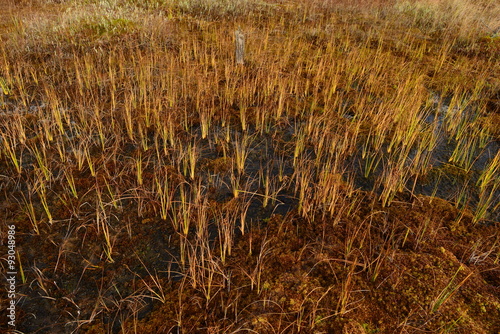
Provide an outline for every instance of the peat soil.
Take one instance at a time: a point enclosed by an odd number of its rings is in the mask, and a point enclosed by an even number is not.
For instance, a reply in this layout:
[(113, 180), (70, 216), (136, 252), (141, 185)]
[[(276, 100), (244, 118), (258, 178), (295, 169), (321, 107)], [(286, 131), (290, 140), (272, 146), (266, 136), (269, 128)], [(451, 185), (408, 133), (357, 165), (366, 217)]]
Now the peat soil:
[[(500, 237), (497, 212), (485, 223), (473, 223), (473, 211), (467, 206), (453, 205), (447, 196), (461, 186), (458, 182), (441, 179), (430, 186), (420, 182), (416, 191), (399, 193), (389, 207), (382, 207), (370, 181), (356, 176), (358, 191), (342, 193), (342, 207), (332, 216), (322, 214), (321, 208), (316, 208), (317, 214), (306, 219), (299, 214), (297, 198), (289, 186), (280, 191), (265, 209), (259, 196), (251, 197), (244, 228), (235, 228), (232, 252), (222, 260), (219, 246), (223, 244), (219, 226), (209, 221), (207, 235), (211, 249), (205, 250), (210, 258), (192, 271), (182, 258), (181, 253), (186, 244), (196, 250), (195, 240), (180, 234), (171, 221), (160, 219), (154, 203), (138, 203), (135, 198), (125, 199), (107, 216), (112, 248), (111, 255), (104, 245), (103, 235), (96, 223), (96, 208), (89, 197), (84, 202), (56, 195), (64, 190), (55, 184), (48, 199), (55, 221), (40, 220), (37, 235), (21, 201), (23, 189), (11, 181), (3, 182), (0, 197), (0, 220), (16, 226), (16, 245), (23, 277), (18, 275), (16, 330), (26, 333), (194, 333), (251, 331), (261, 333), (376, 333), (403, 332), (498, 333), (500, 326)], [(219, 187), (206, 188), (209, 204), (214, 210), (239, 205), (229, 186), (232, 172), (221, 152), (207, 144), (201, 155), (199, 177), (202, 183), (212, 174), (220, 177)], [(251, 144), (244, 174), (248, 180), (257, 178), (264, 165), (275, 178), (280, 172), (273, 161), (283, 158), (272, 149), (271, 139), (264, 136)], [(80, 194), (97, 182), (87, 169), (76, 176), (75, 183)], [(436, 151), (436, 168), (442, 168), (450, 152), (444, 142)], [(493, 142), (477, 154), (477, 165), (498, 148), (498, 142)], [(291, 160), (282, 161), (284, 180), (289, 179), (293, 171)], [(172, 179), (184, 177), (174, 168), (166, 168), (166, 177)], [(34, 201), (36, 216), (43, 216), (43, 207), (39, 201)], [(4, 293), (0, 297), (1, 308), (5, 310), (9, 301)], [(123, 153), (133, 155), (137, 147), (131, 146)], [(189, 233), (196, 234), (194, 226)]]

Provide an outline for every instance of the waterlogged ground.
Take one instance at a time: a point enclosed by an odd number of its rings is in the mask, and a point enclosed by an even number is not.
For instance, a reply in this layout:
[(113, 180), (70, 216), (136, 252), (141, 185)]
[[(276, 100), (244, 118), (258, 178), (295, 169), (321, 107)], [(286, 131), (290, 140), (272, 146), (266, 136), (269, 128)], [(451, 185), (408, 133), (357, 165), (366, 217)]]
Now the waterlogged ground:
[[(436, 18), (452, 19), (433, 7), (414, 7), (405, 2), (359, 7), (302, 6), (291, 0), (257, 5), (248, 18), (234, 9), (161, 3), (46, 3), (38, 1), (17, 5), (12, 2), (0, 16), (6, 23), (0, 26), (3, 58), (0, 69), (0, 231), (3, 250), (9, 225), (16, 225), (16, 328), (9, 327), (2, 312), (1, 330), (32, 333), (500, 333), (500, 221), (499, 198), (500, 101), (497, 57), (500, 39), (482, 26), (469, 33)], [(233, 19), (248, 33), (248, 58), (244, 67), (231, 64)], [(454, 14), (466, 23), (477, 7), (458, 7)], [(76, 14), (52, 26), (53, 8)], [(5, 310), (10, 300), (0, 289), (0, 309)], [(6, 251), (1, 252), (2, 273), (7, 272)], [(395, 61), (383, 68), (385, 57)], [(355, 62), (359, 58), (377, 60), (372, 62)], [(337, 55), (328, 59), (325, 50)], [(401, 108), (408, 114), (394, 114)]]
[[(108, 261), (101, 248), (100, 236), (81, 219), (59, 221), (52, 226), (44, 225), (40, 236), (17, 233), (17, 243), (28, 281), (18, 285), (20, 298), (17, 306), (19, 330), (26, 333), (105, 332), (183, 332), (215, 332), (222, 328), (233, 331), (242, 329), (260, 332), (297, 332), (302, 328), (319, 332), (373, 333), (399, 330), (411, 332), (416, 328), (430, 332), (493, 333), (500, 327), (500, 312), (498, 262), (491, 255), (498, 251), (498, 226), (473, 225), (471, 215), (460, 211), (444, 200), (422, 196), (398, 199), (387, 209), (373, 203), (373, 194), (358, 192), (350, 198), (353, 204), (352, 212), (340, 212), (336, 220), (304, 221), (294, 210), (255, 222), (253, 228), (237, 238), (231, 254), (215, 268), (206, 268), (210, 263), (201, 264), (194, 276), (181, 274), (178, 259), (179, 245), (169, 236), (176, 235), (169, 223), (147, 213), (141, 218), (125, 209), (110, 223), (113, 230), (113, 262)], [(15, 203), (3, 202), (2, 217), (15, 223), (19, 231), (27, 230)], [(119, 221), (131, 222), (125, 228), (119, 228)], [(213, 205), (232, 205), (230, 201)]]
[[(280, 189), (264, 209), (262, 197), (256, 196), (258, 186), (247, 187), (247, 193), (235, 198), (230, 186), (232, 169), (221, 150), (211, 149), (207, 142), (200, 157), (199, 181), (203, 184), (209, 210), (230, 216), (238, 213), (240, 205), (248, 205), (244, 228), (239, 217), (234, 217), (234, 246), (222, 262), (220, 256), (224, 237), (214, 215), (204, 232), (191, 225), (187, 237), (175, 229), (171, 217), (162, 220), (153, 205), (144, 202), (139, 215), (134, 198), (122, 200), (106, 212), (113, 253), (107, 253), (102, 233), (96, 227), (95, 195), (82, 200), (57, 196), (64, 188), (54, 183), (49, 200), (54, 222), (40, 221), (38, 234), (32, 233), (33, 226), (20, 200), (22, 190), (15, 190), (15, 184), (3, 182), (1, 220), (17, 225), (16, 241), (26, 281), (18, 282), (19, 302), (17, 306), (18, 330), (27, 333), (173, 332), (180, 333), (252, 330), (256, 332), (381, 333), (393, 331), (416, 332), (495, 333), (500, 327), (500, 276), (498, 272), (499, 241), (498, 222), (492, 219), (484, 223), (473, 223), (473, 211), (448, 202), (468, 175), (419, 181), (413, 192), (399, 193), (389, 207), (382, 207), (370, 178), (356, 175), (359, 190), (351, 191), (347, 185), (339, 196), (350, 205), (338, 205), (332, 217), (319, 213), (305, 220), (298, 210), (298, 197), (290, 190)], [(272, 138), (265, 135), (256, 137), (250, 146), (244, 175), (245, 181), (258, 178), (263, 165), (276, 180), (282, 172), (283, 188), (293, 174), (293, 157), (283, 159), (273, 148)], [(446, 162), (450, 153), (444, 137), (431, 159), (434, 169), (453, 168)], [(78, 194), (89, 188), (95, 181), (88, 170), (74, 175)], [(181, 260), (183, 250), (188, 256), (200, 256), (203, 262), (192, 273)], [(498, 150), (498, 143), (493, 141), (480, 151), (474, 169), (483, 166), (482, 159)], [(164, 173), (169, 180), (186, 179), (176, 168), (167, 166)], [(209, 242), (197, 249), (197, 239), (189, 236), (203, 233)], [(144, 183), (149, 184), (154, 163), (144, 170)], [(140, 149), (131, 145), (122, 154), (132, 156)], [(33, 210), (43, 215), (43, 206), (35, 201)], [(293, 126), (286, 125), (282, 131), (293, 137)], [(78, 215), (68, 216), (68, 207), (78, 208)], [(120, 169), (120, 161), (108, 168)]]

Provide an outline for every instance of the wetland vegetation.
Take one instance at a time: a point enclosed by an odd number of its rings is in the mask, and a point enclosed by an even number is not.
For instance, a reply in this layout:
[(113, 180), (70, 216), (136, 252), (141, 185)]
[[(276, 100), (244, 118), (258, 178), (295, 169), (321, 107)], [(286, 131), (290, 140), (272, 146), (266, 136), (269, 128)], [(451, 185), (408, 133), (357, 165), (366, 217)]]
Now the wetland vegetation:
[[(500, 332), (500, 5), (495, 0), (235, 0), (53, 0), (6, 0), (0, 13), (0, 222), (2, 278), (8, 273), (6, 243), (9, 226), (15, 225), (17, 260), (16, 328), (10, 327), (2, 313), (1, 328), (17, 333), (496, 333)], [(235, 62), (235, 30), (245, 36), (244, 65)], [(10, 300), (2, 288), (0, 307), (5, 310)]]

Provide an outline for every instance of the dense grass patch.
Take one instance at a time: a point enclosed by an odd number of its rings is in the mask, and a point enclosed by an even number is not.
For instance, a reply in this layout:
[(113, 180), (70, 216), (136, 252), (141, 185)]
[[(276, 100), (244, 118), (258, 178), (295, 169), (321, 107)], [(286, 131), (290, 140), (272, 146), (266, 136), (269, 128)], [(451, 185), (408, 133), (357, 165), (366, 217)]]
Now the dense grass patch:
[[(9, 225), (16, 225), (18, 264), (24, 275), (18, 282), (17, 330), (24, 332), (141, 333), (149, 332), (368, 333), (383, 332), (496, 333), (500, 328), (499, 270), (500, 118), (499, 5), (494, 1), (445, 0), (437, 1), (218, 1), (214, 0), (156, 1), (34, 1), (7, 2), (0, 16), (0, 218), (3, 237)], [(235, 64), (235, 29), (245, 34), (245, 64)], [(8, 305), (7, 295), (1, 295), (1, 304)]]

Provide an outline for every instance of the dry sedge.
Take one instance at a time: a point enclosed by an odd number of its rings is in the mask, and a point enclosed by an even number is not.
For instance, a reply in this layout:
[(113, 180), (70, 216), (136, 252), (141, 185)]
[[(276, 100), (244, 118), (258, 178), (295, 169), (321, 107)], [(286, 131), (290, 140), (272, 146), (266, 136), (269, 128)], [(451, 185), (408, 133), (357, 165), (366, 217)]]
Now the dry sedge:
[(500, 178), (499, 98), (500, 76), (499, 3), (491, 0), (377, 0), (349, 1), (195, 0), (61, 1), (37, 0), (26, 2), (7, 1), (0, 15), (0, 206), (1, 236), (11, 224), (16, 226), (16, 249), (23, 278), (16, 287), (24, 302), (17, 303), (16, 331), (62, 331), (85, 333), (199, 332), (222, 333), (355, 333), (418, 332), (495, 333), (499, 330), (498, 261)]

